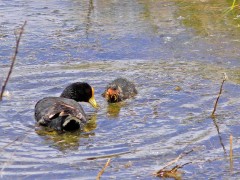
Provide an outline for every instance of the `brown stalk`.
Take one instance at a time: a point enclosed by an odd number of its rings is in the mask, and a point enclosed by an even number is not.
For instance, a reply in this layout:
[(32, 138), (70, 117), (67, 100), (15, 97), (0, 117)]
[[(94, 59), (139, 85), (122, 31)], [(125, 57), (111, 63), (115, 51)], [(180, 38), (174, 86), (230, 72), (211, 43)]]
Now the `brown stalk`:
[(184, 157), (190, 153), (194, 151), (194, 149), (190, 150), (191, 151), (181, 153), (178, 157), (171, 161), (167, 163), (164, 167), (157, 171), (158, 172), (152, 173), (156, 176), (158, 176), (162, 177), (162, 174), (170, 172), (172, 173), (176, 173), (178, 169), (182, 168), (185, 165), (192, 163), (193, 162), (189, 162), (182, 165), (178, 165), (174, 166), (171, 170), (166, 170), (166, 168), (173, 164), (177, 162)]
[(177, 162), (185, 156), (194, 151), (194, 149), (190, 150), (191, 151), (181, 153), (178, 157), (166, 164), (162, 169), (164, 169), (173, 164)]
[(0, 101), (2, 100), (3, 94), (5, 90), (6, 86), (8, 82), (14, 66), (18, 52), (19, 45), (22, 35), (24, 31), (24, 28), (27, 22), (26, 20), (20, 29), (19, 36), (16, 36), (16, 45), (13, 57), (12, 56), (12, 61), (7, 77), (2, 87), (0, 97)]
[(222, 93), (223, 85), (226, 80), (227, 80), (227, 76), (225, 72), (223, 75), (223, 79), (219, 92), (218, 96), (215, 102), (214, 108), (211, 115), (213, 118), (215, 115), (215, 111), (216, 111), (219, 99)]
[(217, 108), (218, 102), (222, 93), (223, 87), (224, 82), (229, 78), (227, 77), (226, 73), (223, 73), (223, 80), (221, 85), (220, 88), (218, 96), (215, 102), (214, 108), (212, 112), (211, 117), (213, 120), (215, 126), (217, 130), (221, 146), (222, 146), (225, 154), (227, 153), (224, 145), (222, 141), (222, 136), (221, 138), (219, 127), (216, 120), (215, 113), (215, 112)]
[(107, 167), (109, 166), (111, 160), (110, 157), (104, 166), (98, 174), (96, 178), (96, 180), (100, 180), (101, 177)]

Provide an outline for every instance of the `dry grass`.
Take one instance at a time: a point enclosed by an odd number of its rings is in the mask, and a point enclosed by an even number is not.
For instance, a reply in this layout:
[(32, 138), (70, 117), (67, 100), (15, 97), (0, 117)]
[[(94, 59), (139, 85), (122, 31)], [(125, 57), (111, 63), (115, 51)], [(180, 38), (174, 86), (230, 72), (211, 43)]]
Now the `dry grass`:
[(96, 180), (100, 180), (101, 177), (104, 172), (109, 165), (111, 160), (110, 157), (104, 166), (98, 174), (96, 178)]

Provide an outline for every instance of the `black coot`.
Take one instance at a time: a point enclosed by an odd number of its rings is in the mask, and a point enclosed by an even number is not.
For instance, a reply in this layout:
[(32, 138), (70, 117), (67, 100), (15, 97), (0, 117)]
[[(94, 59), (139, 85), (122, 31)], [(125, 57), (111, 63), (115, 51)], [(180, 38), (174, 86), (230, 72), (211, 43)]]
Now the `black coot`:
[(94, 89), (87, 83), (81, 82), (77, 82), (71, 84), (65, 88), (60, 97), (46, 97), (38, 101), (35, 107), (35, 118), (38, 124), (49, 127), (56, 130), (63, 131), (71, 131), (83, 128), (87, 121), (85, 112), (81, 106), (78, 102), (88, 102), (95, 108), (99, 107), (94, 97)]

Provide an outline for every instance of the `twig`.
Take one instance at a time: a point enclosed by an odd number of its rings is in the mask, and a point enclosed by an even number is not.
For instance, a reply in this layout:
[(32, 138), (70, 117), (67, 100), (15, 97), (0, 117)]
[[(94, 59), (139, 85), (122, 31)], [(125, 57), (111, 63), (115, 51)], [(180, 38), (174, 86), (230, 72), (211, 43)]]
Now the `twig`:
[(13, 57), (12, 56), (12, 61), (7, 77), (2, 87), (0, 97), (0, 101), (2, 100), (3, 94), (5, 90), (6, 86), (12, 72), (13, 67), (15, 63), (18, 52), (19, 45), (22, 35), (24, 31), (24, 28), (27, 22), (26, 20), (20, 29), (19, 36), (17, 37), (16, 35), (16, 45)]
[(215, 103), (214, 108), (211, 115), (213, 118), (215, 116), (215, 112), (217, 108), (218, 101), (222, 93), (223, 85), (226, 80), (227, 80), (227, 76), (225, 72), (223, 75), (223, 79), (220, 89), (218, 96)]
[(166, 168), (173, 164), (177, 162), (185, 156), (194, 151), (194, 149), (190, 150), (191, 151), (181, 153), (178, 157), (173, 160), (169, 162), (162, 168), (156, 172), (153, 173), (154, 176), (161, 177), (168, 177), (172, 176), (173, 177), (177, 175), (178, 171), (178, 169), (179, 169), (188, 164), (192, 163), (193, 162), (188, 162), (182, 165), (177, 165), (172, 168), (173, 169), (167, 170), (166, 169)]
[(2, 151), (7, 147), (11, 145), (17, 141), (18, 141), (20, 137), (17, 137), (17, 138), (10, 142), (4, 146), (0, 148), (0, 153)]
[(191, 151), (181, 153), (178, 157), (171, 161), (166, 164), (162, 169), (164, 169), (173, 164), (177, 162), (185, 156), (194, 151), (194, 149), (190, 150)]
[(183, 166), (187, 165), (192, 163), (193, 162), (188, 162), (181, 165), (177, 165), (175, 166), (170, 170), (162, 169), (155, 173), (154, 172), (154, 176), (159, 177), (169, 178), (173, 178), (177, 180), (178, 179), (182, 179), (180, 178), (181, 176), (181, 172), (177, 171), (181, 168), (183, 168)]
[(101, 176), (104, 172), (107, 167), (109, 166), (111, 159), (109, 158), (105, 165), (98, 174), (96, 178), (96, 180), (100, 180)]
[(186, 163), (181, 165), (177, 165), (172, 169), (176, 171), (179, 169), (184, 167), (183, 166), (187, 165), (192, 163), (193, 162), (188, 162)]
[(119, 156), (132, 153), (138, 152), (140, 150), (136, 150), (132, 151), (128, 151), (119, 153), (112, 154), (101, 156), (97, 156), (86, 158), (86, 160), (91, 160), (101, 159), (105, 158), (103, 159), (108, 158), (119, 157)]

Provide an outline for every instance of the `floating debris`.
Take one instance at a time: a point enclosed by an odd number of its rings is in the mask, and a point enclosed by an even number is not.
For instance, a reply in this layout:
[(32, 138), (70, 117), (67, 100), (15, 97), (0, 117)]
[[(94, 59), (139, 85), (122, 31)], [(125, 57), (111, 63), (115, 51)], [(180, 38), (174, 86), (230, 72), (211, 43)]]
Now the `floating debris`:
[(183, 89), (179, 86), (176, 86), (174, 90), (177, 91), (181, 91)]
[(4, 91), (3, 96), (4, 97), (10, 98), (11, 97), (11, 93), (8, 91)]

